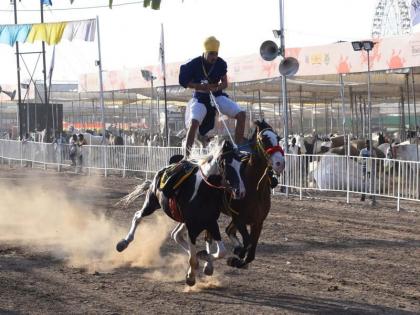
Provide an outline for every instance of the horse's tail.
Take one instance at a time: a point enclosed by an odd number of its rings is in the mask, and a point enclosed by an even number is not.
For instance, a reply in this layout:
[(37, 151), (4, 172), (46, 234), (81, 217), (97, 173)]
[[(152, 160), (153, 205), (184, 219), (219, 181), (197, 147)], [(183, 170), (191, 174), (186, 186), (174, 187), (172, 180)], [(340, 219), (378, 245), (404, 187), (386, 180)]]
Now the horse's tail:
[(125, 208), (127, 207), (139, 197), (143, 195), (149, 188), (152, 182), (150, 180), (146, 180), (146, 181), (139, 185), (137, 185), (133, 191), (118, 201), (115, 205), (118, 206), (122, 206)]

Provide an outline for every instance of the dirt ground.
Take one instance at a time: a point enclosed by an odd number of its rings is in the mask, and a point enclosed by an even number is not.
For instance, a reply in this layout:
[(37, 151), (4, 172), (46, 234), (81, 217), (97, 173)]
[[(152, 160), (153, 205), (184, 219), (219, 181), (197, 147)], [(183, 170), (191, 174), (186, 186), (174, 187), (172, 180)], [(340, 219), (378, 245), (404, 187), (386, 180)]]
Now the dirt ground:
[[(0, 188), (2, 192), (0, 211), (0, 314), (234, 314), (420, 314), (420, 204), (403, 203), (403, 210), (397, 213), (394, 201), (379, 200), (378, 206), (372, 207), (353, 198), (351, 205), (335, 200), (306, 199), (275, 197), (261, 237), (256, 259), (247, 269), (241, 270), (229, 267), (224, 260), (215, 262), (215, 273), (213, 277), (200, 276), (195, 287), (189, 288), (185, 286), (186, 256), (169, 236), (173, 223), (158, 211), (143, 222), (132, 245), (122, 254), (115, 252), (115, 243), (127, 233), (132, 216), (141, 202), (125, 210), (113, 205), (139, 182), (139, 178), (110, 177), (106, 178), (17, 167), (12, 168), (2, 165), (0, 169)], [(223, 215), (220, 220), (221, 230), (226, 227), (228, 220)], [(227, 246), (231, 250), (230, 243), (224, 235)], [(200, 239), (199, 248), (204, 245)]]

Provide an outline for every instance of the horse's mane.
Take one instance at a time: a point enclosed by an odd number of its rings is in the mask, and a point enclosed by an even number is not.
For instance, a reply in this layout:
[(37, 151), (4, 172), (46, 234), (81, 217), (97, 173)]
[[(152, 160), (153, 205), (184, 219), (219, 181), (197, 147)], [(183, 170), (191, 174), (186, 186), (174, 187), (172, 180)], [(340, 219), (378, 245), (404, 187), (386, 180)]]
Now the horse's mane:
[(260, 131), (268, 128), (272, 129), (271, 125), (269, 125), (264, 119), (261, 121), (258, 120), (254, 122), (255, 128), (253, 133), (250, 139), (248, 140), (252, 143), (254, 143), (256, 140), (258, 130)]
[(190, 156), (189, 160), (196, 162), (198, 164), (203, 164), (208, 162), (214, 157), (220, 155), (220, 153), (222, 149), (222, 145), (223, 144), (219, 143), (212, 147), (212, 149), (206, 154), (199, 154), (192, 152), (191, 156)]

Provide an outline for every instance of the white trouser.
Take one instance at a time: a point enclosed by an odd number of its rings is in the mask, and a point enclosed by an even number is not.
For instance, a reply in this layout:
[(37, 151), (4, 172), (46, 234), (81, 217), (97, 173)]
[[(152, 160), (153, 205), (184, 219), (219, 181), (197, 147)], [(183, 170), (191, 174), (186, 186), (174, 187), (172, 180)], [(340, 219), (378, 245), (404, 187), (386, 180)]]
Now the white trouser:
[[(189, 102), (187, 106), (185, 118), (185, 123), (187, 128), (190, 126), (192, 118), (198, 121), (200, 125), (203, 121), (206, 115), (207, 111), (205, 105), (199, 102), (196, 98), (192, 98)], [(231, 118), (235, 118), (239, 112), (243, 111), (237, 103), (225, 96), (222, 95), (215, 98), (218, 105), (221, 113)]]

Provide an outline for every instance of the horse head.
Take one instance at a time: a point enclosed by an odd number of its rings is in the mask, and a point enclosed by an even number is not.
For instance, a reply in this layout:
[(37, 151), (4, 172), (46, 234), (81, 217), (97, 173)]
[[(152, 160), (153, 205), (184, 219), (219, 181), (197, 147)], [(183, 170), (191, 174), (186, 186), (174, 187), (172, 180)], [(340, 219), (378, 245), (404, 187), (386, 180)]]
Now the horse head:
[(229, 141), (224, 141), (221, 146), (220, 150), (217, 151), (215, 155), (210, 155), (206, 160), (207, 166), (202, 168), (204, 169), (203, 174), (208, 178), (213, 177), (218, 177), (220, 186), (226, 189), (232, 193), (234, 199), (242, 199), (245, 195), (245, 187), (240, 174), (241, 162), (241, 158), (237, 149), (233, 147), (232, 143)]
[(255, 137), (255, 143), (258, 151), (264, 156), (267, 161), (268, 165), (271, 166), (275, 173), (278, 175), (284, 170), (285, 166), (285, 162), (284, 153), (283, 149), (279, 145), (280, 138), (276, 132), (272, 128), (268, 123), (263, 120), (255, 122), (256, 128), (253, 138)]

